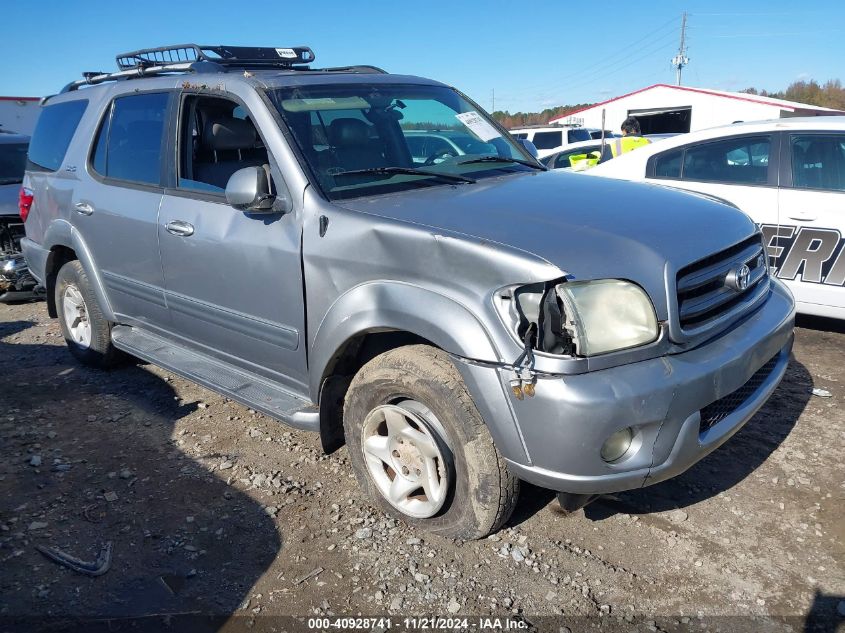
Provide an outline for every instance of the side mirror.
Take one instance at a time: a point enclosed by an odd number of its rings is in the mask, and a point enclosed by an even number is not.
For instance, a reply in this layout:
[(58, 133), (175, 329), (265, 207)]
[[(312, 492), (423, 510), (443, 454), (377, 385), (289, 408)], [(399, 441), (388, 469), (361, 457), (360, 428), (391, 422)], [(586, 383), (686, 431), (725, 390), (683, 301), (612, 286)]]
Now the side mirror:
[(275, 213), (287, 211), (287, 199), (283, 196), (279, 198), (270, 191), (270, 182), (267, 170), (260, 167), (249, 167), (238, 170), (228, 180), (225, 191), (225, 195), (228, 203), (235, 208), (245, 212), (256, 213)]
[(527, 151), (528, 151), (531, 156), (536, 159), (538, 156), (538, 152), (534, 144), (526, 139), (517, 139), (520, 144)]

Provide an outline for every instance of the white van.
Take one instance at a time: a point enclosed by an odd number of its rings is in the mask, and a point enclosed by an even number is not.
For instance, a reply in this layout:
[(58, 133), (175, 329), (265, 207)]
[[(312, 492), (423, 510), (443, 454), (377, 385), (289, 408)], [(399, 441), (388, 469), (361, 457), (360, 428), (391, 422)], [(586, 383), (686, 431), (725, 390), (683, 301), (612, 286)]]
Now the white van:
[(554, 125), (550, 126), (528, 126), (510, 130), (511, 135), (518, 139), (528, 140), (536, 147), (539, 159), (562, 150), (573, 143), (591, 140), (591, 135), (588, 129), (578, 126), (571, 126)]

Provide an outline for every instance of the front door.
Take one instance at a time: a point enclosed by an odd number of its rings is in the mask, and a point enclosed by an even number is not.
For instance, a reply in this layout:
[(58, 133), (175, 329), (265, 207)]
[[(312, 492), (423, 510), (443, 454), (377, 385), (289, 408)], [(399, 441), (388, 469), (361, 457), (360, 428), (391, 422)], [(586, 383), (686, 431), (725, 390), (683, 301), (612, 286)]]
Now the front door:
[(305, 354), (303, 286), (300, 256), (301, 225), (297, 214), (248, 215), (228, 205), (223, 194), (228, 177), (241, 167), (268, 164), (268, 154), (248, 115), (239, 104), (224, 98), (186, 95), (181, 100), (174, 186), (164, 192), (159, 215), (159, 237), (167, 301), (175, 334), (199, 350), (268, 377), (298, 392), (306, 391), (307, 377)]
[(799, 310), (832, 316), (845, 317), (845, 191), (845, 133), (823, 132), (805, 133), (788, 134), (788, 154), (790, 165), (779, 193), (781, 250), (776, 261), (778, 277), (787, 282), (800, 305)]

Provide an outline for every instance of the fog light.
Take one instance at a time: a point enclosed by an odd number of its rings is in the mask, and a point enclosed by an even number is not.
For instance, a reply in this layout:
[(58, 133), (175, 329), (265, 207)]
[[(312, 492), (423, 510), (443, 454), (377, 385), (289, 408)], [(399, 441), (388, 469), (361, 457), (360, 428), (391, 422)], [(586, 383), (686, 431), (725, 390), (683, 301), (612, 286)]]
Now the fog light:
[(628, 451), (631, 446), (633, 438), (633, 428), (627, 427), (611, 435), (603, 444), (600, 454), (602, 459), (606, 462), (612, 462), (618, 460)]

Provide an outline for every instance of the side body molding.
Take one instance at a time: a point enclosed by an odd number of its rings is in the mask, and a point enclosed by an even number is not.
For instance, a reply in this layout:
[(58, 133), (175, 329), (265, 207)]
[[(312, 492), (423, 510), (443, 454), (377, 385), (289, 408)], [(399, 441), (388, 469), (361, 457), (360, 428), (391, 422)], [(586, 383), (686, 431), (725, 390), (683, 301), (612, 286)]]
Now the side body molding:
[[(66, 247), (73, 250), (86, 272), (99, 305), (107, 319), (115, 322), (116, 319), (106, 292), (104, 284), (98, 269), (94, 262), (91, 252), (80, 233), (68, 222), (62, 219), (56, 219), (50, 225), (44, 236), (43, 248), (51, 250), (58, 246)], [(53, 254), (48, 257), (47, 264), (48, 269), (53, 265)]]

